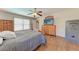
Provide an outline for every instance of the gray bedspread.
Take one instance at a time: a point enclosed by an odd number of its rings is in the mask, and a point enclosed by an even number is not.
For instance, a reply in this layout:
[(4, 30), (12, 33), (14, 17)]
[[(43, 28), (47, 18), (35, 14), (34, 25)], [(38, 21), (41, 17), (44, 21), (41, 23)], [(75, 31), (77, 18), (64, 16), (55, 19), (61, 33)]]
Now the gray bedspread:
[(15, 32), (16, 34), (16, 39), (13, 39), (5, 40), (1, 46), (0, 47), (0, 51), (31, 51), (35, 49), (35, 48), (41, 44), (45, 44), (45, 39), (43, 35), (41, 33), (30, 30), (26, 30), (28, 31), (19, 31)]

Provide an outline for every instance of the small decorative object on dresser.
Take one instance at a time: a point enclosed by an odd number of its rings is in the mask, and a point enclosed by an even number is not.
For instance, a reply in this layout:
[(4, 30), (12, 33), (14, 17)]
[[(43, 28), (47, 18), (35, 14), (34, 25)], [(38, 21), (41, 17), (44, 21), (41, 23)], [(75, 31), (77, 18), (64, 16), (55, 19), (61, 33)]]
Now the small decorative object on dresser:
[(52, 35), (56, 36), (56, 25), (54, 25), (54, 17), (52, 16), (47, 16), (44, 20), (44, 25), (42, 27), (42, 33), (48, 35)]

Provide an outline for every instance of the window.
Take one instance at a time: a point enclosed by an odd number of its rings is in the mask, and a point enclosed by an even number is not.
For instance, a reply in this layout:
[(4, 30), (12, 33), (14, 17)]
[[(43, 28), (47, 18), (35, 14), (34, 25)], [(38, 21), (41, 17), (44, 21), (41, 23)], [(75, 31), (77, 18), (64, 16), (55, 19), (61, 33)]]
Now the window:
[(14, 18), (14, 31), (23, 30), (30, 29), (30, 20), (26, 19), (16, 18)]
[(30, 29), (30, 21), (28, 20), (24, 20), (24, 29)]

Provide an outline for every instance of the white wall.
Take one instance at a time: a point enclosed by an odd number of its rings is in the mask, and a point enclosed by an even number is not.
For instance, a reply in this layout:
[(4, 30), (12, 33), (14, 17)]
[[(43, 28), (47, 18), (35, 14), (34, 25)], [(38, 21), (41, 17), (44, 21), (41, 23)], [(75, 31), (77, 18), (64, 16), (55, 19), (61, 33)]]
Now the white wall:
[(39, 29), (40, 31), (43, 25), (44, 19), (45, 17), (44, 16), (39, 18), (38, 17), (39, 23)]
[(30, 17), (17, 14), (7, 12), (3, 11), (0, 11), (0, 19), (7, 20), (13, 20), (14, 18), (14, 17), (18, 18), (31, 19), (35, 19), (32, 17)]
[[(55, 16), (55, 20), (56, 30), (56, 35), (63, 37), (65, 37), (65, 24), (67, 20), (72, 20), (79, 19), (79, 9), (77, 8), (68, 8), (70, 9), (62, 10), (60, 11), (55, 13), (51, 12), (52, 13), (47, 15), (50, 16)], [(41, 29), (43, 24), (44, 16), (41, 18), (40, 19), (40, 24), (39, 28)]]
[(79, 9), (67, 9), (69, 10), (65, 10), (54, 14), (52, 15), (55, 16), (55, 20), (56, 30), (56, 35), (60, 36), (65, 37), (65, 24), (67, 20), (72, 20), (79, 19)]

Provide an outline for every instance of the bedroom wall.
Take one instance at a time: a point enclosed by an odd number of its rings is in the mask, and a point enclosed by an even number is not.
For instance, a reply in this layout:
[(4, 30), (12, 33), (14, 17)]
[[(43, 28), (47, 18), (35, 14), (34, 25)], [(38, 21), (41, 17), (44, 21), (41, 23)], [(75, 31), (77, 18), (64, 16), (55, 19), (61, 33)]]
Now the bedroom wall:
[[(71, 20), (79, 19), (79, 9), (77, 8), (68, 8), (70, 9), (63, 10), (59, 12), (53, 13), (52, 11), (51, 14), (47, 14), (50, 16), (55, 16), (55, 22), (54, 22), (56, 26), (56, 35), (63, 37), (65, 37), (65, 25), (66, 21)], [(45, 16), (42, 17), (38, 19), (40, 19), (40, 23), (39, 28), (40, 30), (42, 28), (43, 22)]]
[(14, 17), (18, 18), (29, 19), (31, 22), (31, 26), (32, 24), (33, 23), (35, 26), (35, 23), (33, 22), (32, 21), (36, 20), (34, 19), (36, 18), (25, 16), (22, 15), (11, 13), (3, 11), (0, 11), (0, 20), (14, 20)]
[(55, 16), (55, 20), (56, 30), (56, 35), (63, 37), (65, 37), (65, 24), (67, 20), (72, 20), (79, 19), (79, 9), (67, 9), (69, 10), (65, 10), (54, 14), (51, 14)]
[(45, 17), (44, 16), (39, 18), (38, 17), (39, 23), (39, 30), (43, 29), (42, 28), (42, 27), (44, 20)]

